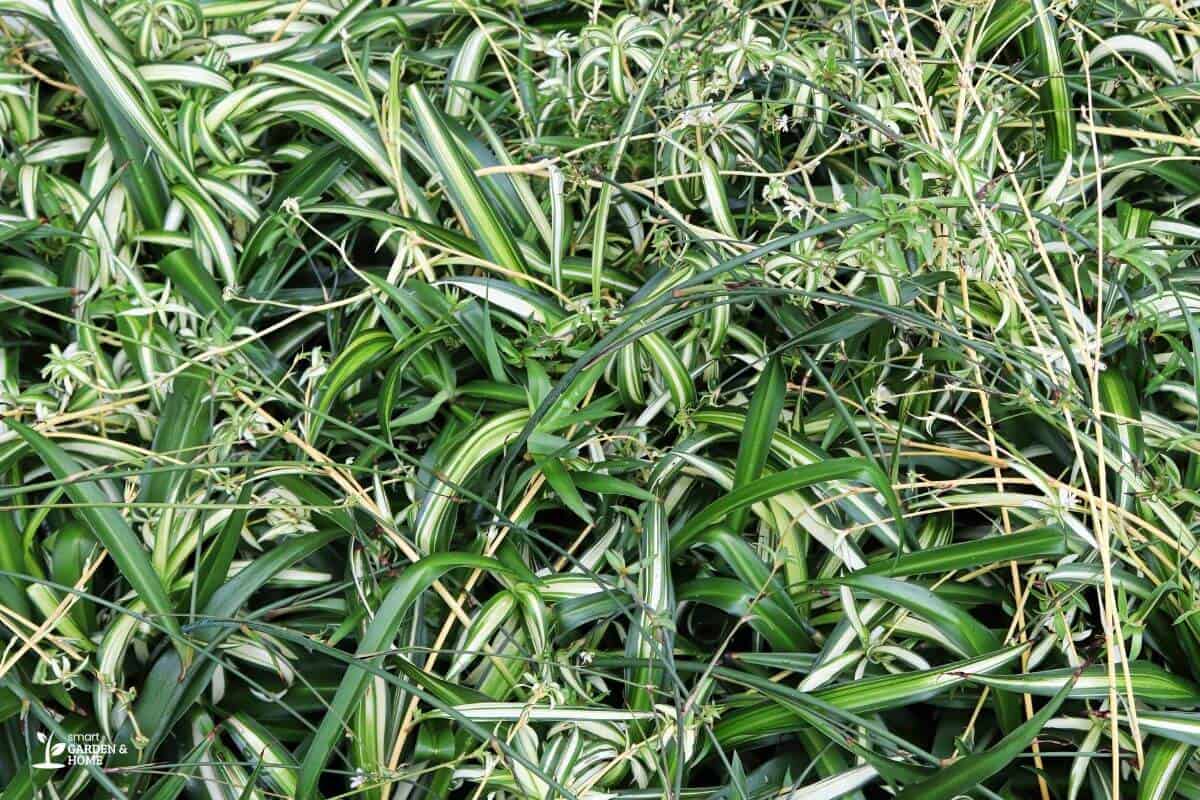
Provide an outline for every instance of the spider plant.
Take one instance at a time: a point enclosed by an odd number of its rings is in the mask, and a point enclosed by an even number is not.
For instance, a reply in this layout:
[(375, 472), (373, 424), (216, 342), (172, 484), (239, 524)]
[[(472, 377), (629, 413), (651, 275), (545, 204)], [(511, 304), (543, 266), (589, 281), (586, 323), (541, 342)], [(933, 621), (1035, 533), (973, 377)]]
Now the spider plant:
[(1198, 20), (1190, 3), (995, 0), (649, 1), (506, 0), (0, 0), (0, 756), (2, 800), (45, 798), (700, 800), (1200, 797), (1200, 537), (1200, 270)]

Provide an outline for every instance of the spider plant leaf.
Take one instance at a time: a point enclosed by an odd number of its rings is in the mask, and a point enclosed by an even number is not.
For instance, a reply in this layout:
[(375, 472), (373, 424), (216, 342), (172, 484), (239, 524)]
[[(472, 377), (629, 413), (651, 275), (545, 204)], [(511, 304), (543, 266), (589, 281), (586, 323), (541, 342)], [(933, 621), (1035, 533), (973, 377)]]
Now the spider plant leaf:
[(1074, 113), (1059, 44), (1058, 27), (1050, 7), (1042, 0), (1033, 0), (1032, 7), (1033, 17), (1031, 25), (1021, 33), (1025, 48), (1034, 60), (1035, 70), (1042, 80), (1039, 90), (1039, 110), (1047, 142), (1046, 157), (1052, 161), (1058, 161), (1076, 152)]
[(1138, 782), (1138, 800), (1164, 800), (1175, 796), (1176, 790), (1196, 751), (1196, 746), (1165, 738), (1155, 738), (1146, 752), (1146, 757)]
[[(786, 376), (779, 359), (775, 358), (768, 361), (759, 377), (746, 417), (746, 426), (740, 439), (738, 455), (733, 484), (735, 490), (746, 486), (759, 479), (765, 466), (783, 405), (786, 387)], [(733, 511), (729, 517), (729, 525), (735, 531), (741, 531), (749, 509), (744, 506)]]
[(828, 481), (861, 480), (880, 492), (897, 519), (903, 518), (899, 505), (889, 482), (877, 466), (861, 458), (842, 458), (794, 468), (769, 475), (743, 488), (732, 491), (707, 507), (691, 519), (673, 536), (672, 552), (680, 552), (692, 543), (703, 531), (737, 509), (745, 508), (781, 493)]
[(1003, 536), (994, 536), (932, 548), (915, 552), (887, 556), (867, 565), (859, 574), (878, 574), (893, 578), (899, 578), (931, 573), (973, 569), (991, 564), (1012, 561), (1027, 561), (1060, 557), (1067, 554), (1067, 535), (1060, 529), (1042, 528)]
[[(396, 634), (412, 604), (425, 589), (451, 569), (469, 567), (502, 572), (508, 572), (499, 563), (491, 559), (460, 553), (441, 553), (429, 556), (407, 569), (391, 586), (359, 642), (356, 653), (361, 658), (378, 659), (377, 653), (387, 647)], [(321, 771), (341, 735), (341, 728), (364, 688), (368, 674), (351, 668), (339, 684), (328, 711), (308, 746), (300, 765), (296, 794), (298, 800), (314, 797)]]
[(929, 779), (911, 787), (907, 787), (896, 797), (911, 800), (917, 798), (930, 798), (934, 800), (948, 800), (980, 784), (1006, 767), (1030, 745), (1069, 696), (1074, 682), (1068, 678), (1039, 711), (986, 751), (967, 756), (946, 767)]
[[(1042, 696), (1053, 696), (1066, 682), (1070, 685), (1072, 698), (1100, 698), (1108, 695), (1107, 667), (1096, 665), (1083, 669), (1077, 677), (1071, 668), (1048, 670), (1020, 675), (1002, 676), (973, 676), (972, 680), (1000, 689)], [(1172, 674), (1155, 664), (1136, 660), (1128, 665), (1132, 686), (1138, 697), (1148, 703), (1169, 707), (1190, 708), (1200, 704), (1200, 689), (1191, 680)]]
[(494, 209), (486, 200), (479, 180), (468, 167), (456, 140), (438, 111), (431, 103), (419, 85), (413, 84), (406, 90), (406, 98), (412, 109), (418, 129), (436, 164), (445, 187), (456, 210), (464, 220), (474, 239), (488, 259), (518, 275), (526, 274), (525, 262), (513, 237)]
[(171, 638), (173, 645), (186, 663), (190, 658), (190, 649), (186, 643), (161, 578), (154, 570), (144, 547), (125, 519), (96, 482), (86, 477), (84, 468), (58, 444), (31, 428), (11, 420), (6, 423), (63, 484), (73, 510), (109, 553), (126, 581)]

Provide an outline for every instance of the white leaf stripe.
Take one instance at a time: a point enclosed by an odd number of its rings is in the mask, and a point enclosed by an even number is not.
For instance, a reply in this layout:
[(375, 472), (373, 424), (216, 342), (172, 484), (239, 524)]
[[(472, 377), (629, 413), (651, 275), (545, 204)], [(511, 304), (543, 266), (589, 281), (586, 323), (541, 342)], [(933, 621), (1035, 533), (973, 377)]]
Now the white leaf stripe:
[(249, 75), (264, 75), (302, 87), (338, 104), (347, 110), (361, 117), (369, 117), (371, 111), (370, 106), (357, 92), (354, 87), (326, 72), (310, 65), (283, 61), (275, 61), (261, 64), (251, 69)]
[(497, 213), (487, 201), (475, 176), (467, 167), (454, 140), (419, 85), (412, 84), (405, 93), (414, 113), (419, 130), (437, 166), (452, 201), (488, 258), (500, 265), (519, 273), (526, 273), (525, 264), (510, 232), (503, 226)]
[(207, 194), (187, 165), (161, 130), (158, 124), (146, 111), (123, 76), (114, 66), (91, 31), (89, 21), (84, 18), (78, 0), (53, 0), (52, 7), (62, 31), (70, 40), (88, 67), (96, 72), (96, 77), (112, 95), (117, 105), (112, 111), (120, 113), (138, 132), (175, 175), (203, 198), (208, 201)]
[(205, 244), (216, 262), (218, 271), (226, 286), (238, 287), (237, 270), (237, 257), (223, 222), (217, 215), (213, 208), (201, 197), (185, 186), (173, 186), (171, 194), (184, 205), (200, 238)]

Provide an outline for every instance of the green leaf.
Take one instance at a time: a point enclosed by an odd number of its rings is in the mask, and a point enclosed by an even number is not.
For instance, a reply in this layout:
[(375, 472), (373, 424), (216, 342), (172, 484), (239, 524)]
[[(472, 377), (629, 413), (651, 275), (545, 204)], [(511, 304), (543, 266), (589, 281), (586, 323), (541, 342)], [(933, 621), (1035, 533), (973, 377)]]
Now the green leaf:
[[(746, 418), (746, 426), (741, 435), (733, 483), (734, 490), (743, 488), (759, 479), (766, 464), (775, 432), (783, 406), (786, 388), (786, 376), (778, 358), (772, 358), (767, 363), (759, 377)], [(742, 506), (732, 511), (729, 516), (729, 526), (736, 534), (741, 532), (749, 511), (748, 507)]]
[(1067, 554), (1067, 535), (1061, 530), (1054, 528), (1042, 528), (1001, 536), (989, 536), (985, 538), (884, 557), (867, 565), (858, 574), (877, 574), (895, 578), (970, 569), (1013, 561), (1032, 561), (1063, 556)]
[[(1071, 684), (1071, 698), (1099, 699), (1108, 697), (1109, 687), (1107, 668), (1102, 665), (1087, 667), (1078, 676), (1073, 669), (1056, 669), (1013, 676), (974, 676), (973, 680), (1004, 690), (1035, 695), (1054, 696), (1065, 683)], [(1143, 661), (1132, 661), (1128, 666), (1133, 692), (1141, 701), (1158, 705), (1189, 708), (1200, 705), (1200, 688), (1190, 680), (1170, 673), (1155, 664)]]
[(212, 409), (209, 399), (211, 391), (206, 371), (193, 367), (182, 372), (172, 380), (172, 389), (162, 409), (161, 424), (155, 434), (153, 446), (155, 452), (166, 458), (150, 462), (151, 467), (159, 467), (145, 475), (141, 483), (141, 498), (147, 502), (164, 503), (176, 499), (178, 490), (188, 478), (190, 470), (166, 466), (179, 461), (186, 463), (192, 461), (198, 454), (197, 449), (208, 442), (212, 424)]
[(592, 515), (575, 486), (572, 475), (569, 471), (564, 468), (560, 460), (553, 457), (535, 457), (539, 469), (547, 482), (568, 508), (585, 522), (591, 525), (594, 521)]
[[(974, 658), (961, 660), (930, 669), (877, 677), (821, 688), (811, 695), (836, 708), (853, 713), (865, 713), (896, 708), (927, 701), (942, 694), (974, 677), (1002, 669), (1013, 663), (1028, 646), (1020, 644)], [(794, 709), (785, 704), (737, 710), (727, 714), (717, 724), (715, 731), (719, 740), (730, 747), (793, 730), (797, 724)]]
[(1043, 0), (1032, 0), (1033, 17), (1032, 24), (1022, 32), (1022, 39), (1026, 52), (1032, 57), (1035, 71), (1040, 78), (1039, 95), (1039, 107), (1045, 132), (1047, 145), (1045, 156), (1048, 160), (1057, 161), (1075, 153), (1075, 116), (1060, 50), (1058, 28), (1052, 8)]
[(1195, 745), (1164, 738), (1155, 738), (1146, 752), (1145, 762), (1142, 768), (1138, 784), (1138, 800), (1168, 800), (1174, 796), (1177, 788), (1197, 749)]
[[(477, 568), (503, 574), (509, 571), (493, 559), (459, 553), (442, 553), (429, 556), (407, 568), (392, 584), (359, 642), (355, 657), (378, 663), (382, 660), (378, 653), (387, 648), (395, 637), (408, 611), (419, 595), (449, 570), (464, 567)], [(327, 712), (309, 745), (301, 763), (296, 794), (297, 800), (308, 800), (316, 795), (317, 784), (325, 764), (342, 733), (342, 729), (364, 688), (369, 673), (355, 669), (349, 669), (340, 683)]]
[(445, 187), (455, 208), (467, 224), (474, 238), (489, 260), (519, 275), (527, 273), (524, 261), (512, 235), (502, 222), (495, 210), (487, 201), (479, 181), (468, 166), (455, 139), (437, 109), (433, 107), (422, 88), (417, 84), (411, 84), (406, 91), (406, 97), (413, 111), (419, 131), (437, 165)]
[(10, 419), (6, 423), (46, 465), (57, 479), (64, 482), (64, 488), (73, 505), (72, 509), (87, 525), (90, 531), (109, 553), (124, 578), (172, 639), (172, 643), (185, 663), (190, 659), (190, 652), (160, 577), (154, 570), (142, 544), (119, 511), (112, 507), (107, 496), (93, 479), (83, 478), (85, 469), (59, 446), (38, 432)]
[(351, 383), (370, 371), (382, 368), (385, 355), (393, 351), (396, 341), (388, 331), (368, 330), (359, 334), (339, 353), (322, 377), (317, 389), (314, 403), (313, 418), (308, 435), (310, 441), (315, 441), (334, 403)]
[(948, 800), (976, 787), (1011, 764), (1042, 731), (1070, 694), (1074, 680), (1068, 677), (1061, 687), (1039, 711), (986, 751), (964, 757), (938, 771), (934, 776), (914, 786), (907, 787), (897, 796), (897, 800)]
[(743, 488), (734, 490), (708, 506), (690, 520), (672, 537), (672, 552), (677, 553), (685, 549), (706, 529), (736, 510), (748, 507), (779, 494), (825, 482), (839, 480), (859, 480), (869, 485), (882, 494), (897, 520), (904, 518), (888, 478), (871, 462), (862, 458), (841, 458), (799, 467), (769, 475)]

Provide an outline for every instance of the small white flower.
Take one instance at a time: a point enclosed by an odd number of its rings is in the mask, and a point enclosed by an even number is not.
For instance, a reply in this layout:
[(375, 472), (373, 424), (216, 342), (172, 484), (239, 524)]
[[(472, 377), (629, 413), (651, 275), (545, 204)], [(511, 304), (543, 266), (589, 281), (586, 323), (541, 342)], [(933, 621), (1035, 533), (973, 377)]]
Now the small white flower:
[(360, 768), (356, 768), (355, 773), (350, 780), (350, 787), (353, 789), (358, 789), (368, 782), (368, 775)]
[(886, 385), (880, 384), (875, 390), (871, 396), (877, 410), (885, 406), (895, 404), (897, 397)]
[(762, 195), (764, 200), (774, 200), (784, 198), (788, 196), (788, 191), (786, 182), (782, 178), (776, 177), (772, 177), (763, 188)]
[(266, 520), (270, 528), (258, 538), (260, 542), (270, 541), (284, 536), (315, 532), (316, 528), (311, 521), (308, 507), (293, 493), (280, 487), (272, 487), (261, 499), (261, 503), (267, 507)]
[(800, 220), (804, 217), (805, 209), (802, 203), (794, 197), (789, 196), (784, 202), (784, 210), (788, 217), (789, 221), (795, 222)]
[(314, 348), (310, 356), (310, 365), (302, 374), (299, 379), (300, 384), (305, 385), (311, 384), (327, 372), (328, 366), (322, 352), (322, 348), (318, 346)]
[(239, 438), (253, 447), (257, 445), (258, 438), (267, 436), (273, 431), (265, 417), (255, 413), (241, 423), (238, 433)]
[(560, 60), (566, 58), (576, 42), (576, 38), (562, 30), (547, 40), (543, 40), (539, 43), (543, 52), (549, 57), (555, 60)]
[(1057, 503), (1061, 510), (1070, 511), (1074, 506), (1074, 492), (1070, 487), (1063, 485), (1059, 485), (1057, 489)]
[(80, 349), (76, 342), (72, 342), (63, 349), (54, 344), (50, 345), (49, 363), (42, 369), (42, 375), (48, 378), (52, 384), (59, 385), (68, 396), (72, 393), (76, 382), (84, 384), (89, 382), (88, 370), (94, 363), (94, 358), (91, 352)]
[(782, 132), (787, 132), (791, 123), (790, 115), (784, 114), (776, 118), (775, 123), (776, 130)]

